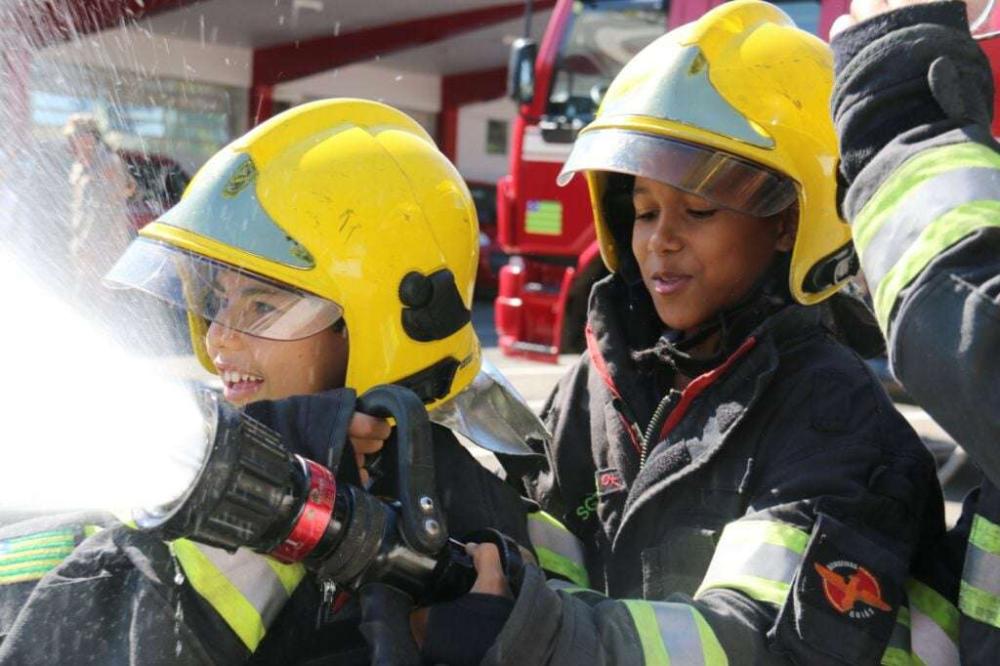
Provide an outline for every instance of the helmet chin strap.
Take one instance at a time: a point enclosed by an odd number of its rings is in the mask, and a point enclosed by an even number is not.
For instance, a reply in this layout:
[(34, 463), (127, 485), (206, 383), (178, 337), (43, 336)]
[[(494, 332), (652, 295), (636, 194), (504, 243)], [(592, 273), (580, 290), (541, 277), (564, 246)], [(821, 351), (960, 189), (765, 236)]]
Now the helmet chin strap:
[[(769, 316), (792, 302), (792, 298), (787, 285), (790, 262), (790, 253), (780, 253), (742, 299), (732, 306), (719, 312), (688, 335), (673, 329), (666, 330), (655, 346), (656, 354), (672, 365), (678, 372), (687, 377), (695, 377), (713, 369), (722, 363), (734, 352), (750, 333)], [(716, 352), (706, 356), (692, 354), (694, 349), (717, 333), (720, 339)]]

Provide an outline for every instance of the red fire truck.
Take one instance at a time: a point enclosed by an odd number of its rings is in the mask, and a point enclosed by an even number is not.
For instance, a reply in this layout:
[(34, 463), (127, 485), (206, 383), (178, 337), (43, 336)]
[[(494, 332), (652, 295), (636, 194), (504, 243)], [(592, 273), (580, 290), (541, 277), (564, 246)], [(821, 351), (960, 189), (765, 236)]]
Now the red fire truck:
[[(577, 177), (565, 189), (557, 186), (555, 180), (579, 130), (591, 121), (606, 87), (630, 58), (669, 28), (694, 20), (722, 0), (558, 0), (540, 45), (528, 39), (517, 40), (511, 51), (509, 93), (520, 106), (514, 129), (509, 173), (497, 183), (497, 213), (499, 244), (510, 257), (500, 273), (494, 316), (503, 353), (554, 362), (559, 353), (582, 351), (587, 300), (591, 285), (606, 273), (600, 257), (592, 224), (592, 214), (584, 180)], [(833, 20), (848, 10), (849, 0), (776, 1), (802, 27), (826, 38)], [(1000, 37), (990, 36), (982, 42), (992, 61), (1000, 61)], [(996, 15), (990, 17), (990, 24), (1000, 29)]]

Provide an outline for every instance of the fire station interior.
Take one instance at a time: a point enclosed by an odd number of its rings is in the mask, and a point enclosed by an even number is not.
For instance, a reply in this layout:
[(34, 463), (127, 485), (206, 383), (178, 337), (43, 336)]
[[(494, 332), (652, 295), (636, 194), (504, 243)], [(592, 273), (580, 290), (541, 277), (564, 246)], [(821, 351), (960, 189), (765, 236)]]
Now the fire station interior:
[[(692, 20), (717, 4), (717, 0), (604, 0), (380, 0), (376, 3), (330, 0), (67, 0), (24, 4), (9, 13), (8, 29), (22, 34), (31, 48), (0, 57), (0, 90), (11, 105), (10, 121), (69, 165), (62, 128), (73, 113), (92, 113), (140, 186), (129, 203), (130, 224), (139, 229), (176, 202), (190, 177), (211, 155), (261, 121), (298, 104), (330, 97), (356, 97), (380, 100), (408, 113), (429, 132), (469, 185), (480, 217), (480, 256), (474, 324), (494, 360), (511, 356), (514, 380), (531, 405), (539, 408), (549, 388), (582, 346), (582, 314), (591, 283), (603, 274), (585, 196), (577, 209), (546, 192), (508, 196), (515, 164), (537, 161), (541, 181), (552, 181), (577, 131), (594, 114), (602, 86), (627, 59), (668, 27)], [(525, 38), (542, 48), (532, 55), (544, 61), (547, 30), (562, 39), (555, 71), (536, 81), (533, 101), (508, 97), (512, 47)], [(798, 0), (778, 3), (804, 28), (823, 37), (847, 0)], [(925, 414), (913, 407), (912, 415), (951, 475), (962, 467), (964, 455)], [(509, 271), (506, 296), (502, 274), (512, 254), (529, 258)], [(524, 235), (504, 237), (500, 218), (506, 215)], [(884, 365), (877, 368), (889, 390), (898, 391)], [(613, 21), (588, 20), (629, 6)], [(537, 133), (518, 119), (534, 113)], [(546, 259), (534, 268), (532, 256)]]

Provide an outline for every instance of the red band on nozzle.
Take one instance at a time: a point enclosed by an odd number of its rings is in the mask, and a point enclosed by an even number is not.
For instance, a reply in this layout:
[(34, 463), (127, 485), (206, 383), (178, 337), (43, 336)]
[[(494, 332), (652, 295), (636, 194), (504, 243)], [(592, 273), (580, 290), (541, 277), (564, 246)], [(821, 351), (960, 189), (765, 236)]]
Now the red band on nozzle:
[(282, 544), (271, 552), (272, 556), (285, 563), (295, 563), (301, 561), (310, 554), (323, 536), (332, 517), (335, 502), (336, 482), (331, 472), (326, 468), (310, 460), (299, 458), (306, 464), (309, 480), (309, 489), (301, 512), (293, 528)]

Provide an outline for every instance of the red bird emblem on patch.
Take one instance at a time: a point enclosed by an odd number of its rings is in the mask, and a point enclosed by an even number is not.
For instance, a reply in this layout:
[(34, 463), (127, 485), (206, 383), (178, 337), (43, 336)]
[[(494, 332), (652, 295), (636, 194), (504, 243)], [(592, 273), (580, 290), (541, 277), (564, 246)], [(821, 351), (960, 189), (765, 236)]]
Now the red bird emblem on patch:
[(868, 570), (853, 562), (838, 560), (826, 566), (818, 563), (814, 565), (822, 580), (823, 589), (827, 600), (837, 611), (856, 619), (865, 619), (873, 616), (876, 610), (883, 611), (891, 611), (891, 607), (883, 599), (878, 581)]

